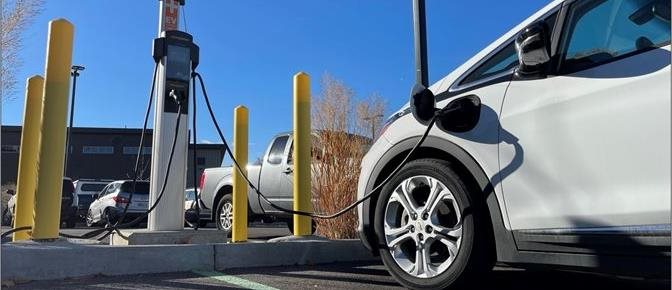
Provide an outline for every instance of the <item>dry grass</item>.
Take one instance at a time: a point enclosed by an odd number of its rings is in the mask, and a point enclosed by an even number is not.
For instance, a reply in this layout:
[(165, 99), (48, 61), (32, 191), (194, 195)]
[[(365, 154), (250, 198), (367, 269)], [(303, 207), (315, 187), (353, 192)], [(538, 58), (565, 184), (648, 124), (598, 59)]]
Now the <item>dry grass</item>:
[[(370, 135), (370, 123), (362, 120), (363, 116), (380, 115), (384, 110), (384, 103), (376, 96), (363, 100), (355, 100), (353, 90), (348, 87), (341, 81), (326, 74), (322, 79), (320, 96), (313, 101), (313, 127), (317, 133), (316, 141), (313, 145), (312, 187), (315, 200), (314, 205), (315, 212), (326, 213), (332, 213), (340, 210), (356, 200), (357, 183), (360, 172), (360, 162), (366, 152), (371, 140), (363, 136)], [(317, 226), (317, 231), (329, 238), (333, 239), (356, 238), (357, 215), (355, 210), (351, 210), (338, 218), (329, 220), (316, 220)], [(380, 119), (373, 119), (372, 122), (380, 122)]]

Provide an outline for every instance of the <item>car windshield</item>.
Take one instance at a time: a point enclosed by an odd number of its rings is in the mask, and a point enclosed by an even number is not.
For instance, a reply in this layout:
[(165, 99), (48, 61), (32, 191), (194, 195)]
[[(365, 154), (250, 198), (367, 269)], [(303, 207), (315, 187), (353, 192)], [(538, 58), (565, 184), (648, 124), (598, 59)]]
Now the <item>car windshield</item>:
[[(149, 182), (143, 181), (137, 181), (135, 186), (135, 190), (134, 194), (149, 194)], [(132, 191), (132, 187), (133, 183), (130, 181), (126, 182), (124, 182), (120, 191), (129, 193)]]
[(90, 183), (85, 183), (87, 184), (83, 184), (80, 188), (81, 191), (91, 191), (98, 192), (102, 190), (108, 184)]

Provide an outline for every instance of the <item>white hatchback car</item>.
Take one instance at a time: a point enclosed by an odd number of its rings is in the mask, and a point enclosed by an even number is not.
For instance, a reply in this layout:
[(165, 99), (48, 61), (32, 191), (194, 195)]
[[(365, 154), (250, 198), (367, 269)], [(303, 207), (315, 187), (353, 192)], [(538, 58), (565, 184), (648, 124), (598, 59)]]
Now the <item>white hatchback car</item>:
[[(127, 223), (137, 218), (142, 218), (142, 221), (146, 220), (146, 213), (149, 208), (149, 181), (136, 181), (135, 188), (133, 192), (133, 180), (121, 180), (110, 183), (106, 186), (98, 193), (93, 195), (93, 202), (90, 204), (86, 218), (86, 223), (89, 227), (100, 224), (108, 226), (115, 223), (123, 215), (124, 209), (128, 206), (123, 222)], [(129, 198), (132, 191), (133, 195), (129, 203)]]
[[(410, 160), (378, 193), (358, 207), (360, 237), (367, 247), (380, 255), (390, 273), (407, 288), (440, 289), (472, 281), (497, 262), (515, 265), (537, 265), (635, 275), (670, 275), (670, 58), (670, 0), (568, 0), (552, 2), (491, 44), (464, 64), (429, 88), (436, 97), (437, 107), (470, 105), (476, 109), (442, 117)], [(358, 192), (360, 198), (379, 184), (396, 168), (425, 132), (427, 122), (407, 105), (388, 119), (383, 132), (363, 160)]]

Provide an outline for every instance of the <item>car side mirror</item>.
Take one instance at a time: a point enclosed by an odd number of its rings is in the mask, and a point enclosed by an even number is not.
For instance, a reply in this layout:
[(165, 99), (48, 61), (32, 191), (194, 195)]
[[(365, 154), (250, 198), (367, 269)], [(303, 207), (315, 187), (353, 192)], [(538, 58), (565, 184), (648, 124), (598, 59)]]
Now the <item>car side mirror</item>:
[(515, 47), (518, 55), (519, 65), (516, 71), (517, 76), (527, 77), (537, 75), (544, 75), (546, 66), (550, 60), (550, 45), (547, 25), (542, 22), (537, 22), (525, 28), (517, 37), (515, 41)]
[(444, 108), (439, 110), (438, 114), (438, 118), (436, 122), (437, 126), (443, 131), (448, 132), (462, 133), (472, 130), (477, 125), (480, 118), (481, 108), (481, 101), (479, 97), (475, 95), (469, 95), (457, 98), (448, 103)]
[(417, 84), (413, 88), (411, 93), (410, 106), (411, 111), (415, 119), (420, 123), (427, 126), (433, 117), (436, 111), (436, 102), (434, 94), (427, 88), (421, 85)]
[(94, 200), (98, 199), (99, 195), (98, 193), (94, 193), (92, 196)]

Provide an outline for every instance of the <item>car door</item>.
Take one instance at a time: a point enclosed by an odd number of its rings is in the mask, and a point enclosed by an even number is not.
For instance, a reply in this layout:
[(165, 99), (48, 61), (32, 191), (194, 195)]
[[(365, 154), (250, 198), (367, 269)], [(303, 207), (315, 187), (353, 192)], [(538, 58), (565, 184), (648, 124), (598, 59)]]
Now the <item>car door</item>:
[[(500, 167), (518, 163), (515, 169), (503, 179), (502, 186), (510, 224), (513, 230), (590, 228), (598, 231), (622, 226), (655, 228), (666, 224), (669, 232), (670, 205), (670, 42), (669, 1), (625, 0), (587, 0), (568, 3), (563, 9), (566, 16), (558, 40), (555, 65), (551, 76), (533, 79), (514, 79), (507, 90), (501, 114), (501, 135), (515, 136), (518, 145), (502, 143), (500, 147)], [(667, 13), (656, 13), (657, 6), (666, 7)]]
[(95, 220), (99, 219), (102, 212), (102, 208), (104, 207), (103, 197), (108, 193), (108, 190), (112, 184), (110, 184), (106, 186), (98, 193), (97, 199), (93, 200), (89, 207), (89, 211), (90, 211), (94, 220)]
[(98, 213), (100, 218), (103, 218), (103, 214), (106, 208), (109, 207), (115, 207), (117, 202), (113, 200), (113, 198), (120, 189), (122, 183), (111, 183), (107, 188), (104, 195), (103, 196), (99, 198), (100, 204), (97, 209), (98, 209)]
[[(276, 204), (285, 208), (292, 209), (292, 168), (288, 163), (287, 155), (291, 147), (291, 139), (290, 135), (281, 135), (276, 137), (271, 145), (261, 168), (259, 183), (260, 191), (271, 201)], [(265, 211), (272, 212), (280, 212), (273, 208), (264, 201), (259, 201)]]

